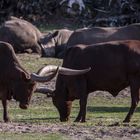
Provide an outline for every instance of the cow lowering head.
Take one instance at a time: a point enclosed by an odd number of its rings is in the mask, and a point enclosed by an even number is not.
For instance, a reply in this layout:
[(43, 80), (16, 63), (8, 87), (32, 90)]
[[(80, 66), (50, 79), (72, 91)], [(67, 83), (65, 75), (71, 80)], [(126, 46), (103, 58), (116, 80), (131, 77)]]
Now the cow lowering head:
[[(7, 100), (9, 100), (12, 98), (20, 102), (19, 103), (20, 108), (25, 109), (27, 109), (28, 106), (31, 98), (31, 96), (35, 88), (36, 84), (36, 82), (46, 82), (50, 80), (55, 76), (57, 72), (57, 68), (50, 74), (47, 76), (43, 76), (43, 77), (33, 73), (31, 74), (28, 73), (20, 64), (17, 58), (16, 59), (16, 55), (12, 46), (8, 43), (0, 41), (0, 66), (1, 64), (0, 71), (0, 99), (2, 100), (2, 104), (4, 109), (3, 116), (4, 121), (8, 123), (9, 119), (7, 111)], [(51, 73), (51, 70), (50, 71)]]
[[(67, 92), (68, 94), (64, 81), (63, 83), (63, 78), (65, 75), (72, 76), (80, 75), (81, 73), (81, 75), (88, 72), (91, 68), (79, 70), (72, 69), (61, 67), (59, 67), (58, 73), (59, 73), (56, 84), (56, 89), (53, 91), (49, 89), (48, 89), (45, 87), (37, 87), (35, 92), (39, 92), (42, 93), (47, 94), (47, 95), (52, 97), (52, 100), (54, 105), (57, 109), (59, 113), (60, 117), (60, 121), (67, 121), (69, 118), (70, 113), (71, 109), (72, 101), (67, 101), (68, 97), (66, 96), (68, 96)], [(40, 70), (40, 74), (43, 75), (47, 72), (48, 67), (49, 66), (45, 67)], [(51, 69), (55, 68), (57, 66), (53, 66)]]
[(20, 73), (18, 74), (20, 75), (18, 79), (16, 79), (15, 84), (14, 82), (12, 87), (13, 91), (12, 89), (13, 98), (21, 103), (18, 105), (23, 109), (27, 109), (28, 106), (31, 98), (32, 94), (34, 91), (36, 87), (36, 82), (45, 82), (49, 81), (55, 76), (57, 72), (57, 68), (52, 70), (48, 71), (48, 73), (52, 72), (51, 74), (47, 76), (43, 76), (43, 77), (40, 75), (34, 73), (30, 74), (29, 74), (21, 69), (19, 68), (18, 67), (16, 74)]
[(35, 84), (36, 85), (34, 81), (31, 80), (30, 75), (22, 71), (18, 72), (20, 73), (20, 77), (18, 79), (17, 78), (15, 82), (13, 82), (12, 89), (13, 98), (18, 101), (19, 101), (19, 107), (23, 109), (27, 109), (31, 98), (33, 92), (35, 88)]
[[(56, 90), (53, 92), (52, 100), (54, 105), (57, 109), (59, 113), (60, 119), (60, 121), (65, 122), (63, 121), (68, 121), (69, 119), (70, 113), (71, 111), (72, 101), (67, 101), (67, 97), (68, 93), (66, 89), (65, 90), (65, 86), (64, 88), (62, 84), (61, 86), (62, 90), (59, 90), (60, 88), (60, 86), (58, 90)], [(62, 97), (61, 94), (64, 95), (66, 95)], [(57, 87), (55, 88), (57, 89)]]

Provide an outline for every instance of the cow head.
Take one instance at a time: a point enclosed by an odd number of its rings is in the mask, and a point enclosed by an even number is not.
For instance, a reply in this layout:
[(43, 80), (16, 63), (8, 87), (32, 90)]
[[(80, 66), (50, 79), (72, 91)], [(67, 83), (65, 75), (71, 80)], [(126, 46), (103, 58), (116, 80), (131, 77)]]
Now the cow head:
[(22, 71), (20, 74), (22, 75), (18, 78), (20, 79), (15, 79), (17, 80), (13, 82), (12, 90), (13, 98), (18, 101), (19, 101), (20, 105), (19, 103), (20, 108), (25, 109), (27, 109), (31, 98), (32, 94), (35, 89), (36, 82), (35, 84), (35, 82), (31, 80), (30, 76), (26, 74), (26, 73)]
[(56, 89), (53, 93), (52, 96), (52, 100), (54, 105), (57, 109), (59, 113), (60, 117), (60, 121), (65, 122), (63, 121), (68, 121), (69, 119), (69, 117), (70, 115), (72, 102), (68, 100), (68, 91), (66, 87), (65, 82), (63, 82), (63, 76), (59, 75), (58, 76), (56, 84)]
[[(53, 70), (53, 73), (51, 70), (47, 72), (52, 72), (51, 74), (41, 77), (43, 76), (34, 73), (30, 74), (25, 71), (21, 68), (17, 67), (19, 68), (16, 68), (16, 77), (19, 77), (15, 79), (14, 77), (13, 81), (14, 80), (12, 84), (12, 90), (13, 98), (21, 103), (18, 105), (23, 109), (27, 109), (31, 98), (32, 94), (36, 88), (36, 82), (46, 82), (51, 80), (56, 74), (58, 69)], [(18, 75), (20, 76), (17, 76)]]
[(41, 39), (40, 37), (40, 41), (39, 41), (42, 46), (42, 57), (47, 57), (45, 56), (50, 57), (55, 57), (55, 50), (56, 42), (56, 38), (58, 34), (58, 31), (53, 32), (55, 33), (49, 33), (46, 35), (44, 35)]
[[(70, 120), (69, 119), (70, 113), (71, 111), (72, 101), (68, 101), (65, 99), (61, 99), (61, 97), (64, 98), (62, 96), (58, 97), (59, 96), (56, 96), (52, 97), (52, 100), (54, 105), (57, 109), (59, 113), (60, 117), (60, 121), (63, 122)], [(56, 94), (56, 92), (53, 93)], [(61, 94), (63, 94), (62, 91)], [(65, 92), (64, 94), (66, 94)]]
[[(59, 67), (58, 73), (59, 73), (56, 83), (56, 88), (53, 92), (52, 90), (48, 89), (45, 87), (37, 87), (36, 92), (38, 92), (46, 94), (52, 97), (52, 100), (54, 105), (57, 109), (59, 113), (60, 117), (60, 121), (68, 121), (71, 109), (72, 102), (70, 99), (69, 101), (68, 92), (65, 81), (63, 81), (64, 75), (72, 76), (77, 75), (83, 74), (88, 72), (90, 69), (91, 68), (80, 70), (69, 69), (67, 68)], [(46, 70), (45, 66), (42, 70), (41, 68), (41, 72), (44, 76), (45, 72), (45, 68)], [(49, 91), (49, 95), (48, 93)]]

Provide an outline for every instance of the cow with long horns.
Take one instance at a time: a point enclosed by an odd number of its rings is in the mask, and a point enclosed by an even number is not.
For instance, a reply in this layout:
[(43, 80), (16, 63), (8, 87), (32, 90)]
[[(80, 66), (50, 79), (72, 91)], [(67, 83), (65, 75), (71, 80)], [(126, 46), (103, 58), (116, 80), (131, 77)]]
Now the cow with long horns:
[(122, 40), (140, 40), (140, 23), (137, 23), (126, 26), (120, 27), (100, 27), (86, 28), (78, 29), (74, 31), (66, 30), (67, 29), (58, 30), (52, 33), (45, 35), (41, 38), (40, 37), (40, 41), (42, 45), (42, 56), (46, 57), (50, 57), (61, 58), (63, 59), (66, 53), (68, 48), (78, 44), (82, 44), (87, 45), (105, 42), (111, 41)]
[[(69, 118), (71, 109), (72, 101), (76, 99), (80, 99), (80, 110), (78, 115), (75, 121), (78, 122), (85, 122), (86, 118), (86, 107), (88, 94), (97, 90), (109, 91), (113, 96), (117, 96), (120, 91), (129, 86), (131, 90), (131, 107), (124, 121), (125, 122), (129, 122), (137, 106), (140, 99), (140, 91), (139, 93), (140, 85), (140, 41), (132, 40), (124, 41), (116, 41), (96, 44), (87, 46), (85, 45), (77, 45), (72, 47), (68, 50), (63, 62), (62, 66), (74, 69), (80, 69), (88, 67), (91, 67), (91, 70), (89, 72), (79, 76), (64, 76), (59, 74), (57, 80), (56, 85), (56, 89), (50, 92), (54, 105), (55, 105), (59, 112), (61, 121), (67, 121)], [(46, 88), (38, 88), (38, 92), (45, 92), (49, 92)]]
[(42, 76), (42, 73), (37, 74), (33, 73), (31, 74), (26, 71), (20, 64), (16, 56), (12, 46), (8, 43), (2, 42), (0, 40), (0, 66), (1, 64), (0, 71), (0, 99), (2, 100), (2, 104), (4, 109), (3, 116), (4, 121), (8, 123), (9, 119), (7, 111), (7, 100), (14, 99), (17, 101), (19, 101), (19, 104), (20, 108), (25, 109), (27, 109), (31, 98), (31, 96), (36, 87), (36, 82), (45, 82), (49, 81), (55, 76), (57, 72), (66, 75), (80, 74), (86, 72), (86, 70), (74, 71), (76, 70), (61, 68), (63, 67), (51, 66), (47, 66), (45, 70), (49, 75), (45, 76)]

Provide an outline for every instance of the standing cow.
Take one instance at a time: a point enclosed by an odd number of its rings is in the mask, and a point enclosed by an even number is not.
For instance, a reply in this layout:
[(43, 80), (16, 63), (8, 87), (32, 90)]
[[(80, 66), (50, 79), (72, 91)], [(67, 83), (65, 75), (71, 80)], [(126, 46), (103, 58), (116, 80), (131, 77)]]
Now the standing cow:
[(43, 77), (39, 76), (35, 74), (29, 74), (20, 64), (17, 59), (14, 51), (12, 46), (8, 43), (2, 42), (0, 40), (0, 99), (2, 100), (2, 104), (4, 109), (3, 116), (4, 121), (8, 123), (9, 119), (7, 111), (7, 100), (9, 100), (13, 98), (21, 103), (18, 105), (23, 109), (27, 109), (29, 104), (32, 93), (34, 91), (36, 83), (34, 82), (36, 81), (40, 82), (44, 82), (48, 81), (54, 77), (56, 73), (55, 70), (51, 75)]
[(96, 44), (88, 46), (84, 45), (80, 45), (72, 46), (67, 52), (64, 59), (63, 64), (64, 67), (72, 68), (77, 69), (82, 69), (87, 67), (91, 67), (91, 69), (88, 73), (78, 76), (64, 76), (59, 74), (57, 80), (56, 85), (56, 89), (52, 93), (52, 99), (54, 104), (58, 110), (60, 115), (60, 121), (68, 121), (71, 109), (72, 101), (76, 99), (80, 99), (80, 110), (78, 115), (75, 121), (80, 122), (85, 122), (86, 118), (86, 107), (88, 94), (97, 90), (109, 91), (113, 96), (117, 96), (120, 91), (129, 86), (131, 90), (131, 107), (124, 121), (125, 122), (129, 122), (137, 106), (140, 99), (140, 94), (139, 90), (140, 86), (140, 41), (129, 40), (127, 41), (116, 41)]
[(80, 71), (68, 69), (60, 67), (59, 68), (58, 70), (56, 66), (53, 67), (47, 66), (45, 70), (45, 73), (50, 73), (51, 71), (51, 74), (47, 76), (43, 76), (42, 77), (43, 73), (33, 74), (35, 73), (30, 74), (21, 66), (17, 59), (14, 51), (12, 46), (8, 43), (2, 42), (0, 41), (0, 85), (0, 99), (2, 100), (2, 104), (4, 109), (3, 116), (4, 121), (8, 123), (9, 119), (7, 112), (7, 100), (9, 100), (13, 98), (21, 103), (18, 105), (23, 109), (27, 109), (29, 104), (32, 93), (35, 89), (36, 85), (36, 81), (39, 82), (45, 82), (49, 81), (56, 75), (57, 71), (62, 74), (67, 75), (74, 75), (81, 74), (84, 72), (86, 72), (86, 70), (80, 70)]

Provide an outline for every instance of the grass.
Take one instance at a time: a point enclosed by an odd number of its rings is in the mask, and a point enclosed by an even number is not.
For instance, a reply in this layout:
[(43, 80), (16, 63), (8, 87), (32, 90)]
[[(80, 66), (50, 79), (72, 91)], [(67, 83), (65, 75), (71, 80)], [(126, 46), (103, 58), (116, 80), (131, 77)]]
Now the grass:
[[(101, 125), (104, 126), (108, 126), (114, 123), (119, 122), (120, 127), (125, 127), (125, 126), (122, 122), (128, 112), (130, 105), (130, 98), (129, 96), (124, 98), (120, 97), (114, 98), (110, 96), (104, 96), (102, 96), (101, 92), (99, 95), (95, 96), (90, 96), (88, 100), (87, 111), (87, 122), (85, 123), (75, 123), (73, 122), (77, 115), (79, 110), (79, 101), (77, 100), (73, 102), (72, 113), (71, 112), (70, 122), (62, 123), (60, 123), (59, 119), (59, 115), (56, 109), (53, 105), (51, 99), (46, 97), (45, 95), (38, 94), (34, 94), (32, 100), (30, 107), (28, 110), (23, 110), (19, 109), (18, 104), (13, 101), (12, 100), (9, 104), (9, 109), (8, 109), (11, 120), (15, 123), (27, 123), (36, 125), (52, 125), (54, 124), (76, 126), (80, 128), (81, 126), (88, 127)], [(24, 133), (15, 133), (3, 132), (3, 130), (0, 134), (0, 140), (15, 140), (19, 139), (26, 140), (55, 140), (55, 139), (59, 140), (68, 139), (68, 137), (59, 133)], [(39, 58), (39, 56), (35, 55), (30, 55), (24, 54), (26, 55), (19, 55), (18, 57), (24, 67), (30, 72), (35, 72), (44, 65), (49, 64), (60, 65), (62, 64), (62, 60), (47, 58)], [(139, 128), (140, 128), (140, 108), (137, 108), (136, 112), (134, 114), (131, 123), (128, 125), (132, 126), (135, 126)], [(0, 104), (0, 121), (2, 121), (2, 107)]]
[(50, 58), (40, 58), (40, 56), (38, 55), (33, 54), (35, 55), (24, 54), (20, 54), (22, 55), (18, 55), (18, 60), (19, 58), (20, 62), (24, 68), (30, 72), (35, 72), (40, 68), (45, 65), (50, 65), (48, 64), (53, 65), (60, 65), (62, 64), (62, 60)]
[(47, 24), (49, 25), (45, 24), (46, 25), (43, 24), (37, 27), (39, 28), (41, 32), (48, 32), (54, 30), (64, 29), (65, 28), (71, 30), (73, 30), (84, 27), (79, 24), (75, 25), (77, 24), (71, 25), (69, 23), (69, 26), (66, 25), (66, 26), (59, 24), (60, 25), (52, 24)]

